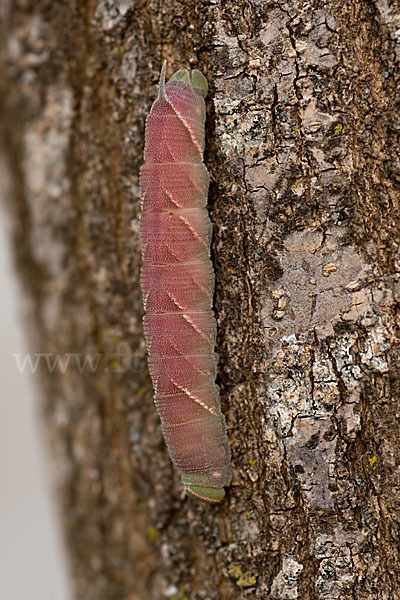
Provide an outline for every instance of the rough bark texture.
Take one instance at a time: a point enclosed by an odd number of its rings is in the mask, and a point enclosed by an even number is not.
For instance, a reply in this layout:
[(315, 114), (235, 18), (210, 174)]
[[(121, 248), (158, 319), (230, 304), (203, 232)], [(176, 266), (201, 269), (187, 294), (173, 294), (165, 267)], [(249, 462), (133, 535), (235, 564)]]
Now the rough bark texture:
[[(17, 267), (23, 282), (34, 352), (102, 354), (96, 373), (71, 367), (42, 373), (45, 413), (58, 472), (72, 575), (78, 600), (241, 599), (391, 599), (400, 598), (399, 349), (399, 130), (399, 11), (391, 0), (342, 1), (332, 0), (172, 2), (121, 0), (17, 0), (1, 3), (2, 32), (1, 131), (3, 185), (8, 184)], [(212, 178), (209, 206), (214, 227), (213, 254), (216, 273), (215, 306), (218, 326), (219, 380), (233, 458), (233, 483), (221, 507), (199, 505), (182, 497), (179, 479), (168, 458), (153, 403), (143, 340), (138, 227), (139, 200), (138, 177), (142, 156), (145, 119), (156, 93), (156, 83), (163, 57), (168, 59), (168, 71), (195, 65), (209, 80), (206, 163)]]

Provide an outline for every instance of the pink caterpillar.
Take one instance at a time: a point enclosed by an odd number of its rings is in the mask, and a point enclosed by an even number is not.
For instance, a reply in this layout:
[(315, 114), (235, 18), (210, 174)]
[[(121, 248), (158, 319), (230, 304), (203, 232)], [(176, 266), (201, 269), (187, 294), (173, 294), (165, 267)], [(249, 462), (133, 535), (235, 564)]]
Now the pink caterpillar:
[(209, 182), (209, 176), (203, 161), (205, 130), (205, 98), (208, 87), (204, 76), (198, 71), (178, 70), (165, 85), (165, 61), (159, 81), (159, 94), (147, 119), (144, 160), (140, 175), (142, 210), (140, 231), (141, 235), (143, 265), (141, 271), (141, 280), (145, 311), (144, 328), (148, 352), (148, 362), (155, 393), (155, 403), (161, 419), (162, 430), (174, 465), (181, 472), (183, 485), (189, 495), (208, 502), (220, 502), (225, 494), (224, 489), (231, 481), (229, 448), (226, 433), (225, 420), (220, 408), (219, 391), (215, 383), (217, 359), (215, 352), (216, 323), (212, 308), (214, 285), (214, 273), (210, 259), (211, 225), (206, 207)]

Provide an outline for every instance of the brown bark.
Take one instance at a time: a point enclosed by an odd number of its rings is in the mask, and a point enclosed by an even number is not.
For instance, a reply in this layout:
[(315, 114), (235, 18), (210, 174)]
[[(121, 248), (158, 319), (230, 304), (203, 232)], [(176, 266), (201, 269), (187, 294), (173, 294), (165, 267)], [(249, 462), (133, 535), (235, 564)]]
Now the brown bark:
[[(2, 4), (1, 148), (10, 191), (8, 210), (12, 216), (16, 263), (24, 288), (34, 353), (102, 355), (96, 372), (71, 366), (66, 371), (41, 369), (44, 409), (60, 479), (60, 499), (77, 598), (84, 600), (209, 599), (400, 599), (399, 520), (399, 256), (399, 11), (387, 0), (356, 2), (317, 1), (173, 2), (16, 0)], [(138, 177), (142, 157), (144, 122), (156, 92), (156, 83), (162, 59), (167, 57), (169, 73), (191, 64), (209, 78), (206, 163), (212, 178), (209, 203), (214, 226), (213, 255), (217, 281), (215, 307), (218, 325), (219, 381), (233, 457), (233, 482), (221, 507), (199, 505), (183, 498), (179, 479), (168, 458), (153, 403), (143, 338), (138, 227), (139, 200)]]

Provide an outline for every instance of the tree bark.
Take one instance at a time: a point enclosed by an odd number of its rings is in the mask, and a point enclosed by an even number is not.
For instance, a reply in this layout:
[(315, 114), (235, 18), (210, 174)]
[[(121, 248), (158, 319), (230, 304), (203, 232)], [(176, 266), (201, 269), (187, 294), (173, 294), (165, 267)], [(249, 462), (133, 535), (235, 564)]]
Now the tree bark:
[[(399, 34), (400, 12), (389, 0), (347, 1), (285, 1), (135, 2), (131, 0), (18, 0), (2, 3), (1, 138), (3, 185), (7, 184), (17, 270), (22, 281), (33, 355), (42, 353), (40, 378), (44, 411), (58, 473), (64, 524), (77, 600), (238, 599), (400, 599), (399, 298)], [(209, 205), (214, 228), (213, 257), (216, 273), (215, 308), (218, 326), (219, 382), (232, 453), (233, 483), (219, 507), (197, 504), (183, 497), (179, 477), (169, 461), (153, 402), (143, 337), (138, 226), (139, 204), (138, 174), (142, 159), (144, 122), (155, 95), (162, 59), (167, 58), (169, 74), (188, 65), (200, 69), (208, 78), (206, 163), (212, 178)], [(69, 365), (48, 369), (57, 354)]]

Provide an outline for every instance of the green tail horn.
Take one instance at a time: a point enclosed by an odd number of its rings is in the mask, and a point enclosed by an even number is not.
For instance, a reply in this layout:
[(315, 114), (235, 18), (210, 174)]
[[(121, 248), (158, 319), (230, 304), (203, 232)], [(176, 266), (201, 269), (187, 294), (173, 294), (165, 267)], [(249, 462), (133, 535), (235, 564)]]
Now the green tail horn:
[(207, 81), (201, 72), (197, 70), (192, 70), (190, 75), (188, 69), (182, 69), (175, 72), (168, 81), (167, 84), (173, 81), (181, 81), (187, 85), (191, 84), (198, 94), (204, 97), (207, 95), (208, 87)]

